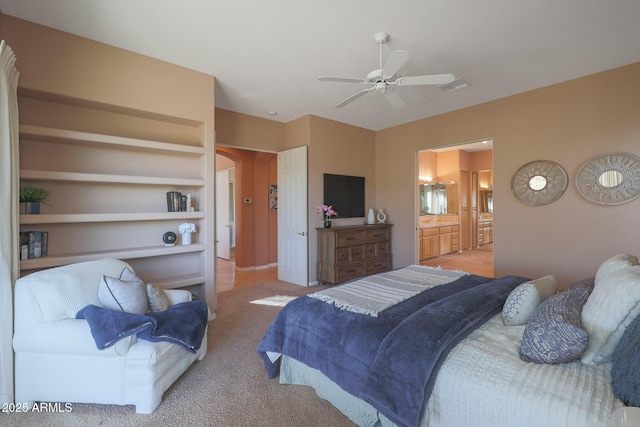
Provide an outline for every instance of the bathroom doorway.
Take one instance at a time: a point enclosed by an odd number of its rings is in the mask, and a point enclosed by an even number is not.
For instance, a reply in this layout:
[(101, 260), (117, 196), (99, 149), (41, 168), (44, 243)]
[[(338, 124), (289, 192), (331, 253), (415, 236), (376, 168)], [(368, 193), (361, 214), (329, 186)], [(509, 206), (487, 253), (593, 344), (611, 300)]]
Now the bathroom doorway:
[(490, 137), (479, 140), (440, 148), (420, 150), (417, 154), (417, 204), (418, 208), (416, 257), (418, 264), (449, 269), (457, 269), (493, 278), (493, 208), (493, 141)]

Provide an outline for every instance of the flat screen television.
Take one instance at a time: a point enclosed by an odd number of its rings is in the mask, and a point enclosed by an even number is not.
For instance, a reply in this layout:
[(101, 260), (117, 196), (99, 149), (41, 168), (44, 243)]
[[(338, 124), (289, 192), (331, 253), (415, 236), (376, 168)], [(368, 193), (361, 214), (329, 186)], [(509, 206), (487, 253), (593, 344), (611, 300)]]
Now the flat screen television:
[(338, 214), (338, 218), (365, 217), (365, 177), (328, 174), (324, 174), (324, 187), (323, 198), (324, 204), (332, 206)]

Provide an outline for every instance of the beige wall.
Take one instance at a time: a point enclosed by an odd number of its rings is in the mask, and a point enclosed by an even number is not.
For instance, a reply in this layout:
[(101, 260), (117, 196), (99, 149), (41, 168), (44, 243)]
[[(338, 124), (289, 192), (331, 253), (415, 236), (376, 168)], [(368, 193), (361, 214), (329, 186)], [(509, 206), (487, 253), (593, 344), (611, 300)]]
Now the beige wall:
[[(310, 139), (308, 157), (308, 202), (310, 215), (309, 222), (309, 279), (311, 283), (317, 280), (317, 234), (315, 228), (324, 226), (321, 217), (315, 213), (317, 206), (323, 204), (323, 173), (361, 176), (365, 178), (365, 211), (370, 208), (377, 208), (375, 193), (376, 180), (374, 167), (375, 161), (375, 132), (315, 116), (310, 116)], [(332, 222), (336, 226), (344, 225), (363, 224), (365, 218), (338, 218)]]
[[(638, 251), (636, 228), (639, 201), (607, 208), (584, 200), (575, 189), (574, 177), (581, 164), (594, 156), (611, 151), (623, 151), (639, 154), (640, 126), (640, 63), (380, 131), (374, 132), (313, 116), (304, 116), (287, 124), (221, 110), (213, 111), (213, 77), (189, 71), (189, 79), (181, 78), (187, 69), (73, 36), (0, 14), (0, 35), (7, 40), (17, 54), (21, 91), (47, 92), (58, 98), (69, 97), (116, 107), (116, 112), (184, 118), (185, 124), (201, 121), (208, 141), (213, 139), (214, 127), (211, 119), (216, 115), (217, 143), (224, 145), (275, 152), (302, 145), (309, 146), (310, 275), (310, 281), (315, 280), (316, 239), (313, 229), (321, 224), (314, 207), (322, 202), (322, 174), (326, 172), (366, 176), (366, 207), (383, 208), (394, 225), (392, 236), (394, 268), (410, 264), (416, 260), (415, 215), (415, 185), (418, 150), (490, 138), (494, 139), (493, 168), (495, 207), (495, 270), (497, 275), (516, 274), (535, 276), (554, 273), (564, 282), (593, 274), (602, 260), (616, 253)], [(512, 174), (523, 164), (536, 159), (549, 159), (565, 167), (570, 179), (569, 187), (563, 197), (548, 206), (530, 207), (519, 202), (512, 196), (509, 186)], [(336, 224), (356, 223), (363, 220), (337, 219)], [(131, 80), (114, 78), (119, 75), (131, 76)], [(154, 70), (152, 79), (148, 78), (150, 69)]]
[(264, 151), (277, 152), (285, 149), (285, 124), (275, 121), (216, 108), (216, 144), (226, 146)]
[[(627, 252), (638, 254), (637, 216), (640, 211), (639, 200), (619, 206), (601, 206), (585, 200), (576, 190), (574, 177), (581, 165), (592, 157), (608, 152), (619, 151), (640, 154), (640, 83), (640, 62), (631, 65), (438, 116), (376, 132), (376, 203), (389, 212), (389, 220), (394, 224), (392, 246), (395, 268), (415, 262), (415, 201), (414, 194), (416, 150), (493, 137), (493, 187), (495, 203), (495, 275), (515, 274), (533, 277), (554, 273), (563, 284), (593, 274), (603, 260), (615, 254)], [(533, 207), (518, 202), (511, 193), (510, 180), (515, 171), (525, 163), (541, 159), (552, 160), (564, 167), (569, 177), (569, 185), (564, 195), (551, 205)]]
[[(0, 14), (0, 35), (14, 51), (17, 57), (16, 66), (20, 73), (18, 92), (21, 123), (190, 145), (214, 147), (214, 107), (215, 77), (158, 60), (5, 15)], [(130, 259), (131, 264), (141, 275), (166, 271), (175, 272), (188, 261), (193, 270), (205, 275), (206, 285), (199, 293), (214, 311), (216, 304), (214, 278), (216, 265), (206, 263), (209, 255), (213, 261), (214, 236), (213, 193), (200, 188), (194, 189), (198, 209), (211, 214), (198, 223), (198, 239), (207, 249), (193, 257), (170, 256)], [(80, 239), (57, 240), (57, 253), (76, 253), (73, 244), (80, 240), (87, 242), (79, 252), (103, 248), (117, 248), (123, 245), (118, 233), (108, 233), (102, 241), (95, 238), (105, 225), (92, 227), (82, 225), (73, 227), (76, 233), (83, 232)], [(81, 187), (49, 182), (58, 199), (57, 213), (83, 211), (84, 206), (77, 206), (78, 196), (69, 203), (62, 203), (70, 198), (71, 189)], [(122, 165), (130, 165), (137, 154), (123, 155), (113, 154), (105, 159), (105, 170), (116, 175)], [(55, 170), (62, 162), (36, 149), (32, 154), (25, 150), (21, 161), (50, 162), (52, 167), (41, 166), (42, 170)], [(214, 162), (212, 156), (206, 156), (201, 165), (201, 176), (213, 184)], [(158, 162), (141, 162), (135, 171), (143, 175), (156, 176)], [(114, 206), (120, 205), (121, 194), (107, 189), (101, 192), (102, 202), (111, 201)], [(140, 228), (149, 229), (147, 236), (159, 229), (164, 230), (165, 223), (143, 224)], [(184, 164), (180, 158), (171, 159), (176, 171)], [(153, 201), (139, 203), (146, 211), (152, 211)], [(81, 146), (63, 159), (68, 161), (83, 150)], [(131, 194), (138, 190), (133, 186), (126, 190)], [(101, 159), (93, 155), (92, 159), (99, 165)], [(53, 234), (57, 225), (52, 225), (49, 231)], [(78, 164), (85, 166), (86, 162), (79, 160)], [(151, 192), (140, 192), (144, 197)], [(131, 224), (123, 224), (122, 230)], [(87, 186), (78, 191), (87, 191)]]

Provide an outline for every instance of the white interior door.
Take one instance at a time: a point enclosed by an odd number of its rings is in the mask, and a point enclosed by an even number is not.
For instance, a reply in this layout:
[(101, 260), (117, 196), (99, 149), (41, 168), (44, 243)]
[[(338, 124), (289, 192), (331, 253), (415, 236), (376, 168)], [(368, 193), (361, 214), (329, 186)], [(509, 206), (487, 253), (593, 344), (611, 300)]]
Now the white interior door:
[(278, 279), (284, 281), (303, 286), (308, 286), (308, 228), (307, 205), (307, 147), (303, 146), (278, 153)]
[(229, 196), (230, 181), (229, 178), (229, 170), (225, 170), (216, 172), (216, 228), (217, 244), (216, 251), (217, 257), (225, 259), (230, 259), (231, 235)]

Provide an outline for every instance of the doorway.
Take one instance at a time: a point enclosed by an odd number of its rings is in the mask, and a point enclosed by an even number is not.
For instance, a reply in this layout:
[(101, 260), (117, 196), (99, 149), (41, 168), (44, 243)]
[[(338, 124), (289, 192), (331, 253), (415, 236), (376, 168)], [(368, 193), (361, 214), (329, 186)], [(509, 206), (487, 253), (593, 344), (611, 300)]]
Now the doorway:
[[(423, 150), (417, 152), (417, 216), (416, 259), (418, 264), (449, 269), (457, 269), (484, 276), (493, 277), (493, 220), (492, 169), (493, 141), (489, 138), (440, 148)], [(430, 187), (437, 188), (443, 187), (454, 189), (455, 195), (450, 191), (441, 199), (436, 211), (425, 205), (425, 195)]]
[(216, 253), (217, 257), (227, 260), (235, 260), (235, 167), (216, 171)]
[[(216, 199), (216, 291), (228, 290), (238, 285), (239, 281), (251, 280), (252, 274), (275, 279), (277, 275), (277, 210), (270, 208), (270, 188), (277, 184), (277, 153), (250, 150), (221, 146), (216, 146), (216, 191), (213, 195)], [(227, 243), (222, 240), (228, 241), (228, 251), (226, 250)]]

